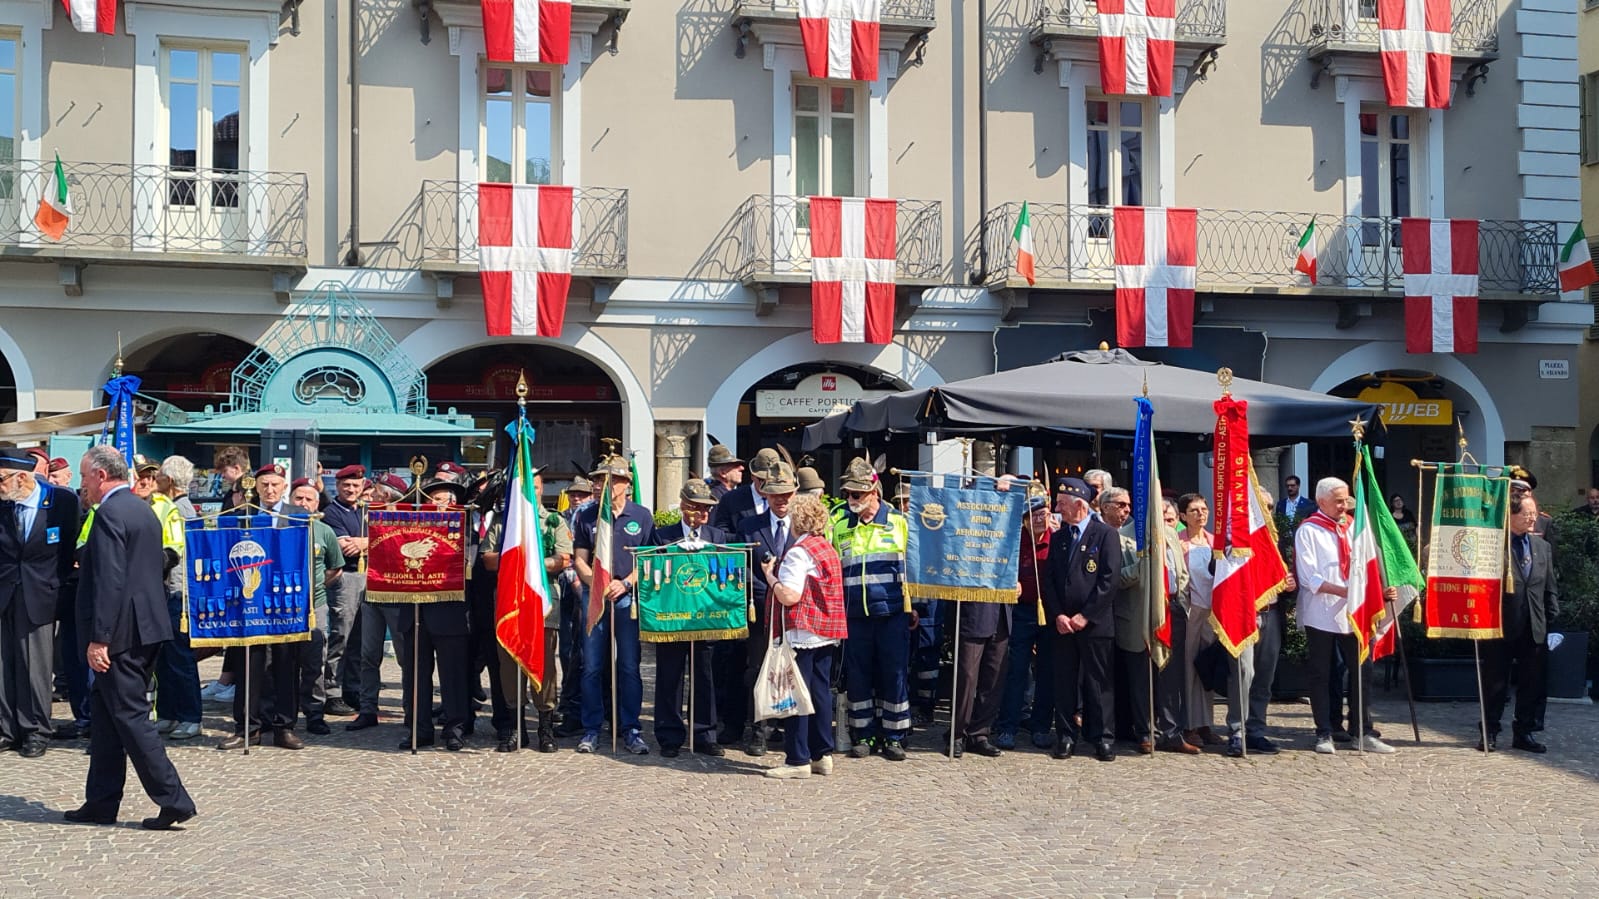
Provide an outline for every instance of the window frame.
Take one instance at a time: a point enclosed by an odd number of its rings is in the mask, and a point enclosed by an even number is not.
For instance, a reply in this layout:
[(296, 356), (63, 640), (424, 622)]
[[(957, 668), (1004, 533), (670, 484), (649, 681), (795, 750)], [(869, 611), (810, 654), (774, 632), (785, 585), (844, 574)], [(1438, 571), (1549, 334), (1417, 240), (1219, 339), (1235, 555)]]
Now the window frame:
[[(791, 85), (790, 160), (789, 188), (793, 195), (799, 197), (800, 161), (799, 121), (803, 117), (814, 117), (818, 120), (817, 138), (818, 196), (865, 197), (871, 195), (867, 180), (867, 158), (869, 150), (867, 111), (868, 91), (864, 82), (833, 79), (815, 79), (807, 77), (795, 77)], [(834, 161), (832, 130), (833, 118), (846, 116), (855, 124), (851, 150), (853, 157), (853, 191), (848, 194), (838, 194), (833, 183)], [(800, 87), (815, 87), (818, 91), (818, 109), (813, 112), (799, 109), (798, 95)], [(846, 113), (835, 113), (832, 109), (831, 98), (833, 89), (847, 90), (851, 96), (851, 109)]]
[[(1159, 158), (1158, 153), (1158, 108), (1151, 98), (1109, 95), (1097, 90), (1089, 90), (1084, 97), (1084, 159), (1087, 190), (1084, 199), (1090, 208), (1112, 209), (1129, 204), (1123, 202), (1123, 134), (1134, 132), (1140, 135), (1140, 207), (1149, 206), (1152, 194), (1158, 199)], [(1092, 200), (1094, 171), (1091, 163), (1093, 136), (1096, 132), (1106, 134), (1106, 194), (1110, 202), (1096, 205)], [(1088, 239), (1092, 241), (1107, 241), (1112, 237), (1109, 215), (1095, 214), (1088, 219)], [(1135, 127), (1121, 125), (1120, 106), (1124, 102), (1140, 109), (1139, 124)], [(1092, 124), (1089, 111), (1095, 103), (1107, 103), (1107, 113), (1104, 126)]]
[(240, 42), (177, 40), (164, 39), (160, 42), (158, 57), (158, 97), (162, 113), (158, 125), (158, 147), (165, 147), (165, 157), (160, 164), (170, 167), (172, 147), (171, 122), (172, 111), (171, 96), (171, 52), (176, 51), (192, 51), (201, 54), (195, 80), (197, 100), (196, 169), (216, 169), (212, 144), (203, 138), (205, 126), (214, 124), (214, 120), (207, 122), (207, 111), (212, 108), (211, 90), (215, 84), (211, 77), (211, 56), (213, 52), (232, 53), (239, 57), (239, 79), (236, 85), (239, 96), (239, 158), (234, 170), (242, 173), (250, 170), (249, 162), (250, 146), (248, 125), (252, 114), (249, 100), (250, 56), (248, 44)]
[(1599, 71), (1582, 73), (1577, 80), (1579, 91), (1579, 123), (1580, 158), (1581, 164), (1588, 166), (1599, 164)]
[(22, 149), (24, 129), (23, 116), (25, 62), (24, 57), (24, 41), (21, 29), (13, 27), (0, 27), (0, 41), (14, 42), (13, 67), (8, 73), (13, 78), (11, 130), (11, 152), (9, 157), (0, 156), (0, 202), (12, 202), (17, 200), (16, 184), (22, 158)]
[[(510, 93), (512, 112), (511, 184), (518, 185), (526, 184), (527, 148), (527, 107), (530, 102), (549, 106), (550, 128), (550, 174), (548, 183), (554, 185), (565, 184), (564, 123), (562, 117), (564, 100), (564, 74), (561, 66), (538, 64), (491, 62), (484, 57), (479, 69), (477, 89), (477, 175), (480, 182), (488, 182), (488, 120), (489, 96), (487, 92), (490, 69), (506, 70), (512, 73), (512, 84), (518, 88)], [(550, 95), (546, 98), (531, 97), (525, 92), (526, 74), (534, 71), (544, 72), (550, 79)]]
[[(1378, 128), (1372, 140), (1362, 131), (1358, 137), (1362, 149), (1361, 170), (1361, 217), (1391, 218), (1403, 215), (1417, 215), (1419, 210), (1427, 209), (1427, 147), (1428, 123), (1424, 113), (1418, 116), (1418, 110), (1398, 109), (1381, 104), (1361, 104), (1357, 116), (1376, 115)], [(1396, 212), (1393, 192), (1392, 149), (1398, 142), (1409, 148), (1408, 213)], [(1367, 215), (1364, 205), (1370, 186), (1364, 172), (1363, 148), (1369, 143), (1376, 143), (1378, 171), (1377, 212), (1375, 216)], [(1392, 136), (1392, 119), (1402, 117), (1408, 120), (1407, 136), (1401, 140)]]

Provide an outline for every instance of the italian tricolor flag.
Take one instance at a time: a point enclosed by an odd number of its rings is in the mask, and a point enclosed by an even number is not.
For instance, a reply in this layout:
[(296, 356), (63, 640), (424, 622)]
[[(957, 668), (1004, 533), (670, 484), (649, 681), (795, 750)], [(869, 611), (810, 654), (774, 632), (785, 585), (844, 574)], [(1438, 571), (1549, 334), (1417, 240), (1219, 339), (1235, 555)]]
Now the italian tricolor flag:
[(1581, 222), (1579, 222), (1563, 246), (1560, 254), (1559, 271), (1560, 288), (1562, 292), (1581, 290), (1599, 280)]
[(72, 213), (68, 185), (63, 166), (57, 153), (50, 185), (40, 203), (34, 219), (35, 224), (44, 235), (55, 242), (61, 240), (70, 223)]
[(1016, 270), (1018, 274), (1024, 278), (1030, 286), (1035, 284), (1035, 272), (1033, 246), (1033, 235), (1028, 204), (1024, 201), (1012, 236), (1017, 246)]
[(537, 686), (542, 684), (545, 671), (545, 621), (553, 611), (541, 538), (540, 501), (534, 489), (531, 455), (533, 432), (524, 415), (515, 426), (516, 453), (506, 501), (505, 519), (496, 587), (495, 630), (498, 642), (519, 664)]
[(1317, 283), (1317, 250), (1314, 232), (1314, 220), (1313, 218), (1300, 237), (1297, 247), (1297, 255), (1294, 270), (1306, 274), (1313, 285)]
[(586, 612), (585, 633), (591, 632), (604, 614), (606, 588), (613, 579), (615, 550), (614, 543), (614, 516), (611, 497), (612, 475), (606, 474), (596, 498), (597, 510), (589, 604)]

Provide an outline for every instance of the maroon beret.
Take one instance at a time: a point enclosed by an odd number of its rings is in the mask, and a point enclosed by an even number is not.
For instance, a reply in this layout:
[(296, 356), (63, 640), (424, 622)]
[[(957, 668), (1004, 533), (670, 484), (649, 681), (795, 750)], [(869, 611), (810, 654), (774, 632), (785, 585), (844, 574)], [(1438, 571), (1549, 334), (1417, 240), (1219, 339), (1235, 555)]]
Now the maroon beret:
[(320, 485), (309, 478), (299, 478), (294, 481), (291, 486), (291, 490), (306, 486), (312, 487), (320, 490)]
[(260, 468), (254, 473), (254, 477), (257, 479), (271, 475), (275, 475), (282, 478), (286, 473), (282, 467), (275, 464), (268, 464)]
[(399, 493), (404, 494), (410, 492), (410, 486), (401, 478), (391, 473), (380, 476), (376, 482)]
[(67, 470), (70, 466), (69, 462), (64, 458), (58, 457), (50, 460), (48, 464), (48, 471), (53, 472)]
[(356, 464), (352, 464), (343, 467), (336, 472), (335, 476), (336, 480), (362, 479), (366, 477), (366, 470), (363, 465)]

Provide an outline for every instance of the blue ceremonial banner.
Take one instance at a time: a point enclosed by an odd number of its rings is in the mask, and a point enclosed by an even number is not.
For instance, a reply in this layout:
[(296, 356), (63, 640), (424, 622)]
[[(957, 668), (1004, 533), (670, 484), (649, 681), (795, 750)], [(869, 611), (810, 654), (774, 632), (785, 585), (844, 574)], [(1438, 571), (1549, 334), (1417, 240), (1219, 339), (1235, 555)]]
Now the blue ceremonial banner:
[(107, 419), (98, 443), (113, 445), (121, 452), (127, 462), (132, 463), (135, 450), (134, 397), (141, 385), (141, 379), (130, 374), (111, 378), (104, 386), (108, 407)]
[(1157, 476), (1154, 471), (1155, 461), (1152, 422), (1154, 411), (1152, 403), (1145, 397), (1139, 397), (1134, 399), (1137, 405), (1131, 490), (1132, 518), (1135, 526), (1136, 542), (1139, 550), (1144, 551), (1149, 545), (1149, 521), (1151, 517), (1149, 507), (1151, 502), (1162, 503), (1162, 497), (1153, 495)]
[(186, 523), (186, 592), (182, 625), (193, 646), (241, 646), (308, 640), (315, 623), (310, 601), (315, 588), (311, 581), (311, 531), (309, 518), (275, 518), (264, 513), (250, 516), (226, 515), (209, 519), (195, 519)]
[(996, 479), (985, 477), (962, 478), (951, 475), (913, 475), (909, 503), (905, 593), (909, 598), (1012, 603), (1017, 602), (1018, 556), (1025, 513), (1025, 481), (1012, 480), (1008, 490), (999, 490)]

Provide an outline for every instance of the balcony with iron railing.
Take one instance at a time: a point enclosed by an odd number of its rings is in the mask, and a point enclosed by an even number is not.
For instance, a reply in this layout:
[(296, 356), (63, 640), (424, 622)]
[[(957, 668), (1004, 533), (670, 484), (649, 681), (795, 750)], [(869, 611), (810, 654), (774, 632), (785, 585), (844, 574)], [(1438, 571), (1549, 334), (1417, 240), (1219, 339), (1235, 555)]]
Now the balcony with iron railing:
[(40, 200), (52, 187), (55, 161), (23, 160), (0, 163), (0, 258), (26, 258), (75, 264), (102, 261), (147, 264), (200, 264), (278, 270), (303, 270), (307, 263), (308, 184), (306, 174), (178, 166), (95, 163), (64, 163), (72, 214), (70, 224), (60, 241), (49, 241), (33, 223)]
[[(480, 257), (477, 239), (478, 197), (477, 182), (447, 181), (423, 181), (420, 202), (422, 239), (420, 269), (441, 274), (457, 274), (477, 271)], [(616, 188), (581, 187), (574, 189), (574, 226), (576, 230), (572, 263), (573, 276), (601, 280), (619, 280), (628, 274), (628, 191)]]
[[(766, 44), (800, 44), (798, 18), (802, 0), (736, 0), (731, 23), (739, 35), (736, 55), (742, 58), (751, 40)], [(906, 54), (918, 62), (922, 59), (921, 51), (937, 23), (936, 0), (881, 0), (879, 31), (879, 49), (897, 55)]]
[[(812, 276), (809, 197), (759, 195), (751, 196), (735, 213), (733, 229), (737, 251), (732, 269), (735, 278), (743, 284), (761, 289), (810, 283)], [(913, 290), (933, 286), (944, 281), (942, 208), (939, 201), (898, 200), (896, 206), (896, 285)]]
[[(1315, 215), (1308, 213), (1198, 209), (1196, 288), (1203, 293), (1305, 294), (1333, 298), (1380, 299), (1404, 295), (1399, 218)], [(1105, 290), (1114, 286), (1113, 217), (1108, 207), (1028, 204), (1034, 247), (1036, 290)], [(1550, 221), (1482, 220), (1479, 235), (1480, 294), (1484, 299), (1534, 301), (1554, 300), (1558, 293), (1556, 225)], [(988, 262), (987, 281), (993, 288), (1024, 288), (1029, 285), (1016, 274), (1013, 232), (1021, 204), (1011, 203), (993, 209), (984, 218), (983, 233)], [(1314, 217), (1319, 277), (1315, 286), (1294, 270), (1298, 240)]]
[[(1316, 58), (1332, 53), (1371, 55), (1379, 52), (1381, 39), (1378, 16), (1379, 0), (1309, 0), (1310, 25), (1308, 55)], [(1455, 59), (1476, 60), (1496, 58), (1498, 52), (1499, 0), (1452, 0), (1451, 54)]]
[[(1098, 5), (1096, 0), (1034, 0), (1035, 8), (1033, 17), (1035, 36), (1098, 38)], [(1226, 0), (1177, 0), (1175, 42), (1216, 47), (1226, 42)]]

